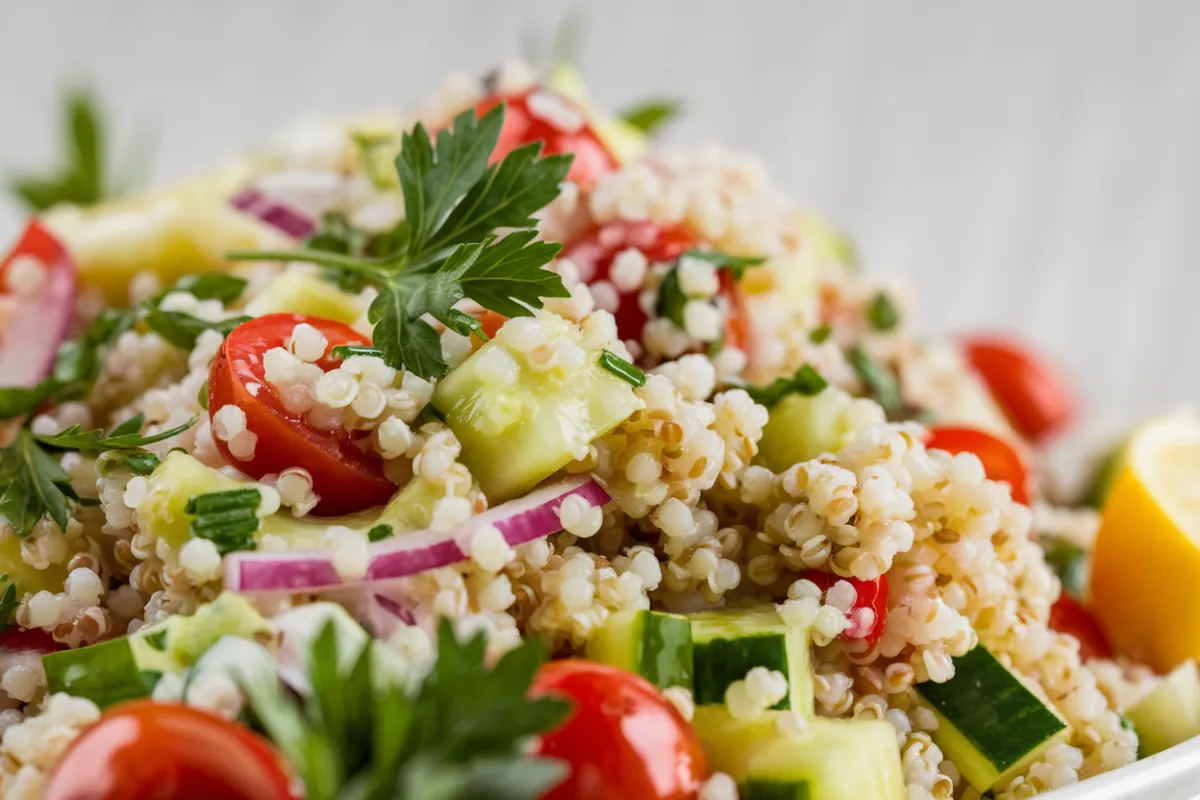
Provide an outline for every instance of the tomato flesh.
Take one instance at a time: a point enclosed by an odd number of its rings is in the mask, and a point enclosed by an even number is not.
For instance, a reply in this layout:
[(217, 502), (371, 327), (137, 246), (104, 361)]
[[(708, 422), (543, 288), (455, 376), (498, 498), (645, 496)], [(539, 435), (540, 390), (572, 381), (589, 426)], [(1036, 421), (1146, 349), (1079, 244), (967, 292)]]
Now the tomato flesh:
[(1071, 390), (1054, 370), (1027, 347), (1012, 338), (1001, 336), (979, 336), (965, 339), (962, 343), (967, 360), (980, 375), (1012, 423), (1024, 437), (1032, 441), (1040, 441), (1066, 427), (1077, 415), (1077, 405)]
[(1110, 658), (1112, 654), (1111, 648), (1104, 632), (1089, 610), (1073, 597), (1063, 594), (1051, 608), (1049, 624), (1050, 628), (1056, 631), (1074, 636), (1079, 641), (1081, 658), (1085, 662), (1093, 658)]
[(1030, 496), (1031, 471), (1022, 455), (1011, 445), (993, 434), (974, 428), (962, 426), (934, 426), (928, 430), (925, 442), (927, 448), (943, 450), (950, 453), (970, 452), (976, 454), (982, 462), (986, 476), (991, 480), (1007, 482), (1011, 486), (1012, 497), (1017, 503), (1029, 504)]
[(679, 800), (691, 799), (708, 773), (703, 748), (691, 727), (648, 681), (630, 673), (605, 665), (578, 660), (562, 660), (543, 665), (530, 690), (533, 695), (561, 695), (572, 701), (575, 709), (561, 727), (541, 737), (538, 753), (567, 761), (571, 774), (544, 796), (544, 800)]
[[(476, 113), (480, 117), (500, 103), (506, 103), (504, 123), (490, 161), (495, 164), (514, 149), (533, 142), (543, 141), (542, 155), (572, 153), (574, 157), (566, 178), (585, 187), (591, 187), (599, 177), (616, 169), (618, 163), (588, 122), (584, 110), (575, 102), (550, 88), (541, 86), (508, 95), (491, 95), (477, 104)], [(541, 109), (542, 102), (557, 106), (561, 109), (562, 119), (554, 118)]]
[[(687, 231), (678, 227), (664, 227), (651, 222), (614, 221), (588, 232), (565, 247), (563, 257), (572, 261), (579, 269), (581, 280), (590, 285), (603, 281), (610, 282), (610, 273), (613, 262), (617, 255), (626, 249), (635, 248), (641, 251), (650, 264), (675, 260), (684, 252), (696, 246), (697, 240)], [(643, 329), (648, 319), (639, 302), (640, 287), (634, 291), (618, 293), (618, 306), (614, 314), (619, 336), (623, 340), (633, 339), (640, 342)]]
[[(209, 415), (232, 403), (246, 414), (247, 428), (259, 437), (252, 457), (245, 461), (234, 458), (226, 442), (213, 438), (228, 463), (255, 479), (293, 467), (302, 467), (312, 475), (314, 492), (321, 498), (313, 513), (326, 515), (345, 514), (386, 503), (397, 488), (383, 473), (382, 460), (358, 448), (351, 433), (339, 427), (336, 431), (321, 430), (309, 425), (301, 415), (289, 412), (264, 376), (263, 355), (273, 347), (283, 347), (297, 324), (306, 322), (320, 330), (328, 342), (326, 353), (317, 364), (327, 371), (337, 364), (330, 351), (340, 345), (370, 345), (370, 340), (342, 323), (313, 317), (288, 314), (271, 314), (251, 320), (235, 328), (224, 342), (212, 364), (209, 381)], [(256, 394), (249, 390), (250, 385), (257, 385)]]
[[(809, 570), (803, 574), (803, 578), (813, 582), (824, 592), (840, 581), (847, 581), (856, 590), (856, 598), (849, 614), (851, 621), (851, 627), (845, 630), (839, 638), (846, 640), (862, 640), (869, 644), (874, 643), (882, 634), (886, 626), (889, 591), (886, 575), (881, 575), (874, 580), (866, 581), (851, 577), (840, 577), (831, 573), (814, 570)], [(870, 614), (855, 613), (863, 609), (870, 610)]]
[(48, 780), (43, 800), (276, 800), (291, 800), (290, 781), (277, 755), (266, 742), (240, 725), (188, 706), (134, 700), (111, 709), (72, 744)]

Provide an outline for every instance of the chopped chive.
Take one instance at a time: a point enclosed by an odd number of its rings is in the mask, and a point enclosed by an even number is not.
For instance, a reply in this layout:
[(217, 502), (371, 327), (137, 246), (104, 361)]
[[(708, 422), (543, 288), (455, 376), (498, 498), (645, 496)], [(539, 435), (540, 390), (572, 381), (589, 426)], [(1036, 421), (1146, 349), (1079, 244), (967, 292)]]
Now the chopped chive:
[(642, 387), (646, 381), (645, 373), (634, 365), (624, 360), (607, 350), (603, 350), (599, 358), (599, 365), (607, 371), (635, 387)]
[(744, 277), (746, 269), (763, 264), (766, 260), (766, 256), (737, 256), (719, 251), (689, 250), (684, 252), (681, 256), (706, 261), (721, 269), (728, 269), (738, 281)]
[(380, 524), (371, 528), (368, 532), (367, 537), (370, 542), (377, 542), (391, 537), (395, 534), (392, 526), (388, 524)]
[(745, 386), (745, 390), (755, 402), (768, 408), (772, 408), (790, 394), (800, 394), (804, 396), (815, 396), (829, 386), (828, 381), (814, 368), (806, 362), (790, 379), (778, 378), (765, 387)]
[(146, 643), (156, 650), (165, 652), (166, 648), (166, 639), (168, 631), (164, 629), (143, 635)]
[(860, 379), (865, 385), (870, 395), (874, 397), (886, 411), (895, 411), (901, 408), (902, 400), (898, 384), (891, 372), (864, 352), (859, 346), (850, 347), (847, 355), (851, 365)]
[(219, 554), (223, 556), (231, 552), (256, 549), (256, 543), (253, 536), (262, 522), (252, 511), (245, 509), (232, 509), (198, 517), (191, 523), (191, 532), (193, 536), (213, 541)]
[(203, 410), (208, 411), (209, 381), (206, 379), (200, 388), (198, 392), (197, 398), (199, 405)]
[(185, 513), (199, 515), (205, 515), (234, 510), (256, 510), (261, 502), (261, 495), (258, 489), (252, 488), (248, 488), (209, 493), (195, 496), (189, 499), (185, 507)]
[(874, 329), (882, 331), (888, 331), (893, 329), (899, 324), (900, 318), (898, 311), (887, 293), (880, 291), (874, 297), (867, 309), (867, 318)]
[(811, 330), (809, 334), (809, 339), (812, 344), (821, 344), (828, 340), (832, 334), (832, 328), (829, 324), (824, 324)]
[(333, 348), (332, 351), (333, 356), (344, 360), (354, 356), (382, 357), (382, 351), (376, 348), (370, 346), (354, 345), (341, 345)]

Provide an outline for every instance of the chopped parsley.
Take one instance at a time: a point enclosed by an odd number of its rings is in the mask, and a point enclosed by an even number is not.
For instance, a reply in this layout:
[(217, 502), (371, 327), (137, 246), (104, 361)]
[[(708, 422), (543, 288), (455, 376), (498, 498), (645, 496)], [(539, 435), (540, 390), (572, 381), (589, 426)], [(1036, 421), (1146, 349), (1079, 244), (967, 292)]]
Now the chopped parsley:
[(683, 113), (683, 103), (677, 99), (665, 98), (656, 98), (640, 102), (621, 111), (618, 115), (619, 119), (647, 136), (654, 136), (664, 127), (676, 119)]
[(438, 630), (437, 661), (416, 690), (374, 679), (373, 672), (381, 662), (371, 656), (375, 643), (368, 640), (355, 657), (341, 656), (335, 624), (329, 622), (312, 641), (308, 669), (313, 690), (300, 698), (284, 692), (276, 681), (242, 681), (253, 717), (302, 779), (308, 800), (388, 800), (401, 797), (446, 800), (534, 800), (566, 774), (561, 762), (527, 754), (530, 738), (556, 727), (569, 713), (569, 703), (556, 697), (529, 698), (528, 690), (544, 655), (538, 642), (528, 639), (489, 668), (485, 656), (485, 636), (481, 633), (463, 642), (456, 637), (451, 621), (443, 619)]
[(394, 536), (394, 530), (392, 526), (388, 524), (378, 524), (371, 528), (367, 534), (368, 541), (374, 543)]
[(868, 320), (873, 328), (879, 331), (889, 331), (893, 329), (899, 324), (900, 316), (890, 297), (886, 292), (880, 291), (873, 298), (866, 311)]
[(697, 250), (693, 249), (682, 253), (681, 258), (685, 257), (699, 259), (713, 264), (719, 269), (729, 270), (737, 280), (741, 280), (748, 268), (761, 265), (766, 261), (766, 256), (738, 256), (715, 250)]
[(261, 523), (257, 513), (262, 500), (260, 491), (254, 488), (244, 488), (204, 494), (190, 498), (185, 507), (185, 513), (196, 516), (189, 527), (193, 536), (212, 541), (222, 557), (231, 552), (256, 549), (255, 535)]
[(166, 642), (168, 631), (165, 627), (163, 629), (150, 633), (144, 634), (143, 639), (151, 648), (164, 653), (166, 649)]
[(777, 378), (765, 387), (745, 386), (745, 390), (756, 403), (772, 408), (789, 395), (794, 394), (813, 396), (820, 393), (829, 385), (827, 380), (814, 368), (809, 364), (803, 364), (792, 378)]
[[(231, 260), (302, 260), (361, 277), (364, 283), (380, 290), (368, 313), (368, 320), (375, 325), (374, 340), (387, 363), (427, 379), (443, 376), (449, 368), (442, 355), (439, 333), (426, 321), (427, 314), (462, 336), (482, 331), (477, 321), (454, 307), (464, 297), (506, 316), (527, 316), (542, 305), (543, 298), (570, 296), (559, 275), (543, 268), (559, 253), (560, 244), (537, 241), (535, 213), (556, 198), (571, 163), (571, 154), (539, 156), (540, 142), (513, 149), (498, 164), (488, 165), (503, 123), (504, 105), (500, 105), (478, 118), (473, 109), (462, 113), (432, 141), (421, 123), (403, 137), (396, 167), (407, 216), (383, 239), (388, 252), (370, 256), (311, 247), (279, 252), (236, 252), (226, 255)], [(510, 231), (498, 238), (497, 230)]]
[[(685, 328), (684, 314), (685, 308), (690, 299), (683, 291), (679, 278), (679, 258), (665, 275), (659, 288), (655, 311), (656, 316), (670, 320), (678, 327)], [(750, 256), (736, 256), (718, 251), (690, 250), (681, 254), (680, 258), (693, 258), (711, 263), (719, 270), (728, 270), (735, 280), (741, 280), (748, 268), (764, 263), (766, 257)], [(724, 347), (723, 336), (720, 344), (715, 346), (715, 353)]]
[(635, 387), (645, 386), (646, 376), (642, 370), (607, 350), (603, 350), (599, 358), (599, 365), (604, 369), (624, 381)]
[(334, 357), (344, 360), (354, 356), (358, 356), (381, 357), (383, 352), (378, 349), (370, 346), (346, 345), (340, 345), (333, 348), (331, 352)]
[(828, 340), (832, 334), (832, 327), (827, 324), (823, 324), (809, 331), (809, 341), (814, 344), (821, 344)]
[(865, 353), (859, 346), (853, 346), (847, 352), (847, 356), (853, 369), (866, 388), (868, 393), (872, 397), (890, 414), (894, 414), (904, 407), (898, 383), (895, 377), (888, 369)]

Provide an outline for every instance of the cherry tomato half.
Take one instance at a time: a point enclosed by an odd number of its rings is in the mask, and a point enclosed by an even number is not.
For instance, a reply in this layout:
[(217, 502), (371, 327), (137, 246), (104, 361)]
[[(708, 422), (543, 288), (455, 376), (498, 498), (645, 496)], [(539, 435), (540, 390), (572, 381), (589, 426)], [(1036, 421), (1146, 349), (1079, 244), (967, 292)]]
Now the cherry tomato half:
[(277, 755), (265, 741), (239, 725), (189, 706), (135, 700), (110, 709), (72, 744), (49, 778), (43, 800), (273, 800), (291, 800), (290, 781)]
[(574, 711), (561, 727), (541, 737), (538, 753), (566, 761), (572, 767), (570, 776), (544, 796), (543, 800), (679, 800), (691, 799), (708, 773), (703, 748), (691, 727), (651, 684), (638, 676), (610, 666), (578, 660), (562, 660), (544, 665), (533, 682), (531, 695), (558, 694), (574, 702)]
[(934, 426), (928, 430), (925, 442), (927, 448), (944, 450), (950, 453), (970, 452), (976, 454), (982, 462), (986, 476), (993, 481), (1005, 481), (1010, 485), (1013, 499), (1018, 503), (1029, 504), (1031, 472), (1023, 456), (1011, 445), (992, 434), (975, 428), (954, 426)]
[[(581, 279), (590, 286), (602, 281), (611, 283), (610, 272), (615, 257), (624, 250), (634, 248), (639, 249), (650, 263), (671, 261), (696, 245), (697, 241), (687, 230), (677, 227), (663, 227), (651, 222), (616, 221), (603, 225), (566, 244), (563, 257), (571, 260), (579, 269)], [(617, 291), (618, 305), (614, 313), (619, 335), (622, 340), (634, 339), (639, 341), (648, 317), (639, 304), (640, 285), (636, 290), (625, 292)]]
[(514, 95), (491, 95), (476, 105), (476, 114), (481, 116), (501, 102), (506, 103), (505, 118), (497, 144), (490, 159), (494, 163), (501, 160), (515, 148), (537, 141), (543, 141), (542, 155), (575, 154), (566, 179), (590, 188), (600, 176), (616, 170), (617, 162), (589, 123), (585, 111), (574, 101), (549, 87), (536, 87)]
[(1050, 629), (1073, 636), (1079, 641), (1081, 658), (1085, 662), (1093, 658), (1109, 658), (1112, 654), (1111, 648), (1104, 632), (1089, 610), (1073, 597), (1063, 594), (1051, 608), (1049, 623)]
[(849, 615), (852, 626), (841, 634), (840, 638), (848, 640), (855, 639), (862, 639), (868, 644), (875, 642), (883, 632), (886, 625), (889, 590), (886, 575), (881, 575), (874, 580), (866, 581), (851, 577), (840, 577), (831, 573), (814, 570), (807, 570), (802, 577), (816, 584), (822, 591), (826, 591), (839, 581), (847, 581), (856, 590), (856, 598)]
[[(214, 439), (227, 462), (255, 479), (295, 466), (305, 468), (313, 478), (313, 490), (321, 499), (313, 512), (326, 515), (343, 514), (386, 503), (397, 487), (383, 475), (381, 460), (357, 447), (351, 434), (340, 428), (335, 431), (320, 430), (308, 424), (302, 415), (289, 412), (264, 376), (263, 355), (272, 348), (284, 346), (296, 324), (306, 322), (321, 331), (328, 343), (326, 354), (317, 364), (327, 371), (338, 364), (330, 354), (333, 347), (341, 345), (368, 345), (371, 341), (340, 322), (291, 314), (271, 314), (242, 323), (227, 336), (212, 364), (209, 381), (209, 414), (215, 414), (220, 408), (235, 403), (247, 416), (247, 429), (258, 437), (252, 458), (244, 461), (233, 457), (225, 441)], [(252, 393), (250, 385), (259, 387)]]
[(1039, 441), (1067, 426), (1077, 414), (1076, 402), (1069, 388), (1055, 371), (1028, 348), (1012, 338), (1000, 336), (979, 336), (965, 339), (962, 343), (967, 360), (982, 377), (990, 391), (1018, 431), (1031, 441)]

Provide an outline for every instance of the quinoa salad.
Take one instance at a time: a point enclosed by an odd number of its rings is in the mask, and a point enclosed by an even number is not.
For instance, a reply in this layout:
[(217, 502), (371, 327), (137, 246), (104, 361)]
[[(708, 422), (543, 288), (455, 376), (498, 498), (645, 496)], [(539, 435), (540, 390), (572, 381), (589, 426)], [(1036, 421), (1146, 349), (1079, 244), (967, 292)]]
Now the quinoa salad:
[(1077, 403), (1055, 366), (1006, 334), (930, 342), (913, 334), (905, 290), (875, 280), (845, 235), (783, 196), (757, 159), (717, 147), (671, 148), (654, 141), (665, 106), (613, 117), (590, 104), (577, 74), (510, 63), (483, 78), (452, 76), (424, 109), (299, 123), (248, 155), (179, 184), (103, 202), (44, 202), (0, 263), (0, 792), (5, 800), (335, 800), (572, 800), (998, 800), (1036, 796), (1133, 763), (1200, 734), (1200, 506), (1200, 419), (1184, 411), (1141, 424), (1101, 462), (1083, 498), (1062, 490), (1044, 464), (1043, 445), (1076, 419)]

